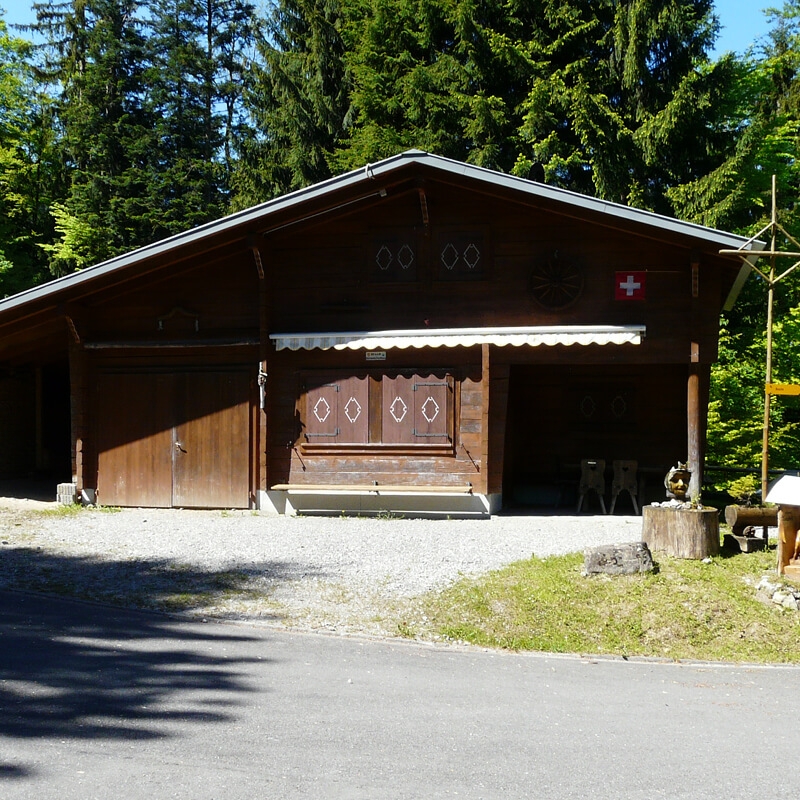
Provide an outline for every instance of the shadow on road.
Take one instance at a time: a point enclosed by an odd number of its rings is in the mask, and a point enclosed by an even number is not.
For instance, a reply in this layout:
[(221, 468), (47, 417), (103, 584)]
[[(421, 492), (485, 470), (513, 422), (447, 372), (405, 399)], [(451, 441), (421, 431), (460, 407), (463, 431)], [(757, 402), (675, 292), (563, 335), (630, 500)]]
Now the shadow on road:
[[(238, 644), (254, 640), (248, 635), (232, 636), (212, 625), (185, 623), (165, 615), (120, 610), (20, 593), (0, 591), (0, 738), (101, 739), (141, 740), (173, 735), (170, 722), (209, 724), (231, 720), (244, 695), (254, 690), (246, 680), (245, 664), (262, 659), (227, 656)], [(0, 779), (23, 779), (34, 774), (27, 765), (10, 763), (0, 756)]]

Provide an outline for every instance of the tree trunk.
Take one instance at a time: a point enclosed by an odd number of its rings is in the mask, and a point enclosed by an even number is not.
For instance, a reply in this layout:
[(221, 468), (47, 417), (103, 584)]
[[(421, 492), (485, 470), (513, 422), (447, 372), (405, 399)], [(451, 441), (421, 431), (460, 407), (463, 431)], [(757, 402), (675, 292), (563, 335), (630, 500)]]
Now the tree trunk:
[(644, 506), (643, 511), (643, 528), (642, 539), (652, 551), (660, 551), (678, 558), (699, 559), (718, 554), (720, 549), (719, 526), (719, 513), (717, 509), (705, 508), (701, 510), (651, 506)]

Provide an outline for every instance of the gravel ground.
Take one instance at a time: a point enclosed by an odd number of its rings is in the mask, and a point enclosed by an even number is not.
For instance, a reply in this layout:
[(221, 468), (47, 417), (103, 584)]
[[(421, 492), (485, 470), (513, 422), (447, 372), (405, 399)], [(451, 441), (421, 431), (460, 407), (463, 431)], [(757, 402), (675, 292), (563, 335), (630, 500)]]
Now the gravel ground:
[(83, 510), (65, 515), (55, 504), (0, 499), (0, 588), (20, 588), (62, 593), (140, 607), (166, 608), (208, 618), (246, 619), (289, 628), (382, 636), (396, 635), (398, 622), (415, 613), (414, 599), (427, 592), (441, 589), (461, 577), (480, 574), (520, 559), (579, 551), (591, 546), (640, 540), (642, 518), (633, 516), (499, 516), (486, 520), (435, 520), (308, 517), (276, 518), (241, 512), (130, 509), (119, 511)]

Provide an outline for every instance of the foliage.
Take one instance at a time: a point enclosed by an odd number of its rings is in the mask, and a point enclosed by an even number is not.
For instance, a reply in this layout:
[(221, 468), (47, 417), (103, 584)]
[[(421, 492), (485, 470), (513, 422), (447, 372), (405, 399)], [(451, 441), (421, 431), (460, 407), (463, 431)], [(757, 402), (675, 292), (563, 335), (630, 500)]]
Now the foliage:
[(9, 34), (4, 20), (0, 16), (0, 297), (17, 292), (41, 280), (42, 259), (36, 245), (37, 233), (40, 229), (42, 188), (47, 170), (47, 159), (43, 142), (49, 141), (49, 135), (42, 125), (42, 97), (35, 84), (34, 75), (30, 62), (31, 46), (24, 40)]
[[(777, 250), (797, 251), (800, 234), (797, 199), (800, 188), (800, 164), (796, 157), (800, 136), (800, 1), (790, 0), (779, 10), (769, 11), (773, 26), (759, 56), (752, 52), (737, 65), (738, 77), (731, 85), (727, 103), (728, 114), (717, 121), (717, 125), (730, 132), (734, 142), (717, 166), (693, 180), (671, 188), (666, 193), (677, 215), (695, 222), (767, 239), (772, 206), (772, 175), (777, 182), (777, 220), (791, 236), (776, 239)], [(733, 312), (723, 317), (719, 359), (712, 369), (708, 460), (716, 464), (741, 467), (760, 465), (764, 407), (767, 291), (766, 282), (752, 275)], [(797, 318), (800, 311), (800, 274), (791, 275), (775, 286), (773, 341), (773, 382), (800, 383)], [(777, 397), (771, 401), (769, 465), (775, 468), (797, 468), (800, 449), (800, 410), (797, 397)], [(794, 260), (778, 259), (776, 275), (789, 267)], [(769, 274), (770, 264), (764, 259), (757, 265), (762, 274)]]
[(348, 105), (348, 81), (343, 59), (344, 43), (341, 34), (341, 16), (337, 0), (285, 0), (272, 6), (269, 16), (263, 20), (256, 41), (258, 57), (250, 66), (243, 99), (258, 133), (242, 139), (240, 149), (241, 158), (233, 177), (237, 207), (244, 207), (330, 177), (331, 173), (329, 162), (335, 145), (341, 136)]

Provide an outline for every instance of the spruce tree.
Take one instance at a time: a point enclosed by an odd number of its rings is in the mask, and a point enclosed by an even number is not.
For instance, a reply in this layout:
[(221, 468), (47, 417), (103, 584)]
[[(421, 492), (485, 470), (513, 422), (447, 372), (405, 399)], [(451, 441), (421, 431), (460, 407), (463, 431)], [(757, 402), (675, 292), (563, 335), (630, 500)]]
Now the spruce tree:
[(152, 65), (148, 73), (148, 105), (156, 121), (157, 144), (150, 188), (155, 236), (172, 233), (218, 218), (228, 211), (231, 175), (243, 130), (242, 96), (246, 56), (253, 34), (253, 5), (243, 0), (157, 0), (150, 6), (151, 28), (148, 43)]
[(35, 183), (36, 133), (32, 99), (37, 95), (29, 60), (31, 51), (30, 43), (9, 33), (4, 19), (0, 15), (0, 298), (29, 287), (40, 280), (40, 266), (35, 241), (37, 210)]
[(101, 261), (141, 243), (144, 187), (143, 154), (148, 151), (152, 125), (141, 106), (143, 91), (143, 40), (137, 15), (137, 0), (90, 0), (68, 4), (37, 6), (38, 20), (35, 30), (45, 38), (42, 77), (58, 86), (55, 110), (60, 136), (57, 144), (66, 172), (66, 186), (62, 200), (53, 204), (52, 211), (58, 236), (54, 244), (43, 245), (50, 255), (50, 270), (57, 275)]
[(254, 134), (243, 142), (235, 179), (236, 206), (243, 207), (324, 179), (331, 175), (330, 158), (343, 133), (349, 102), (349, 81), (344, 61), (345, 43), (341, 35), (342, 20), (338, 0), (278, 0), (261, 22), (257, 39), (257, 56), (251, 65), (245, 95), (246, 106), (253, 121)]

